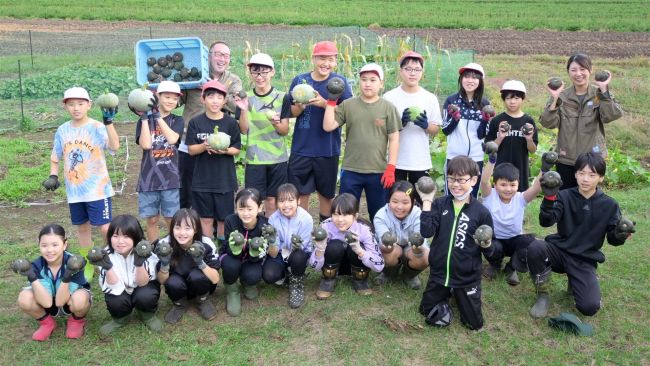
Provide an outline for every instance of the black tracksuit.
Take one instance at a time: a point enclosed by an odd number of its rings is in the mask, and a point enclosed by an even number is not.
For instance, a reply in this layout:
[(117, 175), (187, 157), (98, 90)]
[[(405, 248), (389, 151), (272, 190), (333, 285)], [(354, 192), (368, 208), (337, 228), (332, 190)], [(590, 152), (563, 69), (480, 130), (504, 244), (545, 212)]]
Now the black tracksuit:
[(557, 233), (549, 235), (543, 241), (537, 240), (528, 247), (527, 262), (533, 278), (542, 273), (550, 267), (554, 272), (566, 273), (578, 310), (585, 315), (594, 315), (600, 308), (600, 290), (596, 272), (597, 263), (605, 262), (605, 256), (600, 250), (606, 237), (610, 244), (616, 246), (624, 244), (625, 240), (618, 240), (614, 234), (615, 228), (621, 217), (618, 203), (599, 188), (590, 198), (585, 198), (576, 187), (559, 191), (556, 201), (544, 199), (541, 204), (539, 218), (540, 226), (547, 227), (557, 224)]
[(433, 237), (428, 258), (430, 269), (429, 279), (420, 306), (420, 311), (425, 317), (433, 307), (439, 303), (444, 302), (453, 294), (457, 301), (463, 325), (474, 330), (480, 329), (483, 325), (483, 321), (481, 309), (481, 283), (482, 253), (488, 258), (492, 258), (496, 254), (493, 246), (486, 249), (480, 248), (473, 238), (476, 229), (483, 224), (493, 226), (491, 214), (482, 204), (472, 197), (461, 209), (458, 215), (455, 214), (453, 203), (454, 199), (451, 194), (437, 199), (433, 202), (431, 211), (422, 211), (420, 219), (420, 232), (425, 238)]
[[(260, 214), (257, 217), (257, 222), (255, 227), (250, 230), (246, 228), (240, 218), (235, 214), (231, 214), (225, 219), (224, 228), (225, 240), (220, 247), (222, 272), (225, 284), (234, 284), (239, 279), (241, 284), (245, 286), (251, 286), (257, 284), (262, 278), (262, 259), (251, 257), (248, 252), (250, 240), (255, 237), (262, 237), (262, 226), (268, 223), (268, 219)], [(230, 234), (235, 231), (240, 232), (246, 240), (243, 248), (241, 254), (236, 256), (232, 254), (228, 241)]]

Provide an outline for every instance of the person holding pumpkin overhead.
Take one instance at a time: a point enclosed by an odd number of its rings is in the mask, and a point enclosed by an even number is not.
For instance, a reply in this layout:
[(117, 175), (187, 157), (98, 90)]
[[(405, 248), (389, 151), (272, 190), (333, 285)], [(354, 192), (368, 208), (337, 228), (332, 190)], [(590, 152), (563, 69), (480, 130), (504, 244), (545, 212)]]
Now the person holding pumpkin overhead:
[[(321, 41), (314, 45), (311, 59), (313, 66), (312, 71), (297, 75), (292, 82), (284, 102), (290, 105), (291, 111), (296, 120), (292, 138), (291, 152), (289, 158), (288, 181), (298, 188), (300, 194), (299, 203), (306, 211), (309, 207), (309, 197), (315, 190), (318, 194), (320, 222), (330, 217), (330, 209), (336, 190), (339, 158), (341, 150), (341, 130), (337, 128), (329, 132), (323, 130), (323, 119), (329, 95), (327, 88), (328, 81), (336, 77), (344, 81), (344, 90), (337, 98), (339, 104), (352, 96), (351, 88), (346, 78), (334, 72), (337, 66), (338, 50), (335, 43), (330, 41)], [(307, 84), (312, 88), (314, 96), (310, 99), (304, 99), (296, 100), (294, 89), (301, 84)]]
[[(189, 121), (186, 139), (189, 153), (195, 157), (195, 164), (192, 182), (192, 206), (200, 216), (203, 235), (212, 238), (214, 220), (218, 224), (217, 237), (223, 237), (224, 233), (223, 223), (226, 217), (234, 212), (234, 192), (237, 188), (237, 181), (234, 158), (239, 153), (241, 146), (240, 130), (236, 120), (222, 111), (223, 106), (226, 101), (227, 88), (217, 80), (211, 80), (203, 86), (202, 100), (205, 106), (205, 112), (194, 117)], [(247, 100), (238, 100), (243, 113), (247, 113)]]
[(608, 88), (613, 75), (608, 71), (601, 71), (596, 73), (594, 82), (590, 81), (592, 70), (592, 60), (586, 55), (578, 53), (573, 55), (568, 59), (566, 67), (572, 86), (565, 89), (564, 84), (560, 79), (550, 80), (547, 86), (550, 97), (540, 118), (540, 124), (547, 128), (558, 129), (556, 148), (558, 155), (558, 161), (555, 168), (562, 178), (563, 185), (561, 189), (576, 187), (577, 183), (575, 176), (574, 166), (577, 156), (582, 153), (592, 152), (607, 155), (604, 132), (604, 124), (619, 119), (624, 113)]

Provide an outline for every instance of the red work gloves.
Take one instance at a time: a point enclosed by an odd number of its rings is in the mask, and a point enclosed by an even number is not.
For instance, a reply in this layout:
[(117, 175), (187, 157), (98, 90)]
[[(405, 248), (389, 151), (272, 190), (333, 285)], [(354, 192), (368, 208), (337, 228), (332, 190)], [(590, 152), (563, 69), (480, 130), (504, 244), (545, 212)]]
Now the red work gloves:
[(383, 185), (383, 187), (387, 189), (391, 187), (395, 182), (395, 171), (396, 167), (392, 164), (388, 164), (381, 178), (381, 182)]

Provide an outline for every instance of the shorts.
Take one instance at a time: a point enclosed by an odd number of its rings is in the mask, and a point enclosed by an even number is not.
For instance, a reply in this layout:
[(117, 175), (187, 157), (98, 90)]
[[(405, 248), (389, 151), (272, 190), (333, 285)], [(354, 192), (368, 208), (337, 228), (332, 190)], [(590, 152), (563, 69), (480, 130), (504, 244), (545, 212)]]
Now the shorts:
[(111, 222), (112, 218), (112, 199), (110, 197), (96, 201), (71, 203), (69, 206), (71, 217), (71, 221), (73, 225), (82, 225), (89, 221), (94, 226), (100, 226)]
[(276, 197), (278, 187), (288, 181), (288, 166), (287, 162), (281, 162), (283, 163), (260, 165), (255, 165), (247, 164), (245, 170), (245, 188), (256, 188), (260, 193), (261, 200), (267, 197)]
[(218, 221), (224, 221), (227, 216), (235, 213), (234, 204), (234, 192), (225, 192), (221, 193), (207, 192), (202, 192), (192, 191), (192, 206), (197, 212), (201, 218), (212, 218)]
[(180, 198), (179, 189), (170, 189), (166, 190), (156, 191), (138, 192), (138, 199), (139, 215), (144, 218), (148, 218), (160, 215), (167, 218), (171, 218), (180, 208)]
[(338, 170), (339, 156), (327, 157), (310, 157), (291, 155), (289, 160), (288, 177), (288, 181), (296, 187), (301, 195), (307, 195), (316, 191), (321, 195), (329, 199), (334, 198), (336, 189)]
[[(51, 306), (50, 308), (44, 309), (47, 314), (54, 317), (63, 317), (68, 316), (72, 314), (72, 312), (67, 304), (61, 307), (57, 307), (56, 305)], [(81, 287), (74, 291), (80, 290), (88, 292), (90, 304), (92, 305), (93, 301), (91, 290)], [(31, 286), (23, 287), (23, 290), (32, 290)]]

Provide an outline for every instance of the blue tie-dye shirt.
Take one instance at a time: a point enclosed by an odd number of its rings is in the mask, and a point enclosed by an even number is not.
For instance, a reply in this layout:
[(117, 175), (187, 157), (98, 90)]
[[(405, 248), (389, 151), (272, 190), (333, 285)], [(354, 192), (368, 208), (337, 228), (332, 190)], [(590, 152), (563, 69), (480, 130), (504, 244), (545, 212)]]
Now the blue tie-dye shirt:
[(89, 202), (100, 200), (114, 195), (114, 191), (109, 177), (104, 154), (104, 150), (108, 149), (108, 135), (105, 125), (90, 118), (87, 123), (77, 127), (72, 126), (70, 121), (63, 124), (56, 131), (51, 157), (53, 161), (63, 162), (63, 175), (65, 182), (68, 203)]

